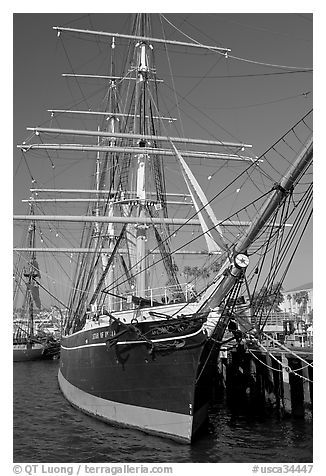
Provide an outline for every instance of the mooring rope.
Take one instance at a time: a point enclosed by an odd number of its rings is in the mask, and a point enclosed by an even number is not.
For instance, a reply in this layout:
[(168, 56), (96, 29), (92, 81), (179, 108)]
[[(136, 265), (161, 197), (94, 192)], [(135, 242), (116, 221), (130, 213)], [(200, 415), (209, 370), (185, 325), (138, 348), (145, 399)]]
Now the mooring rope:
[[(270, 366), (261, 360), (249, 349), (248, 348), (249, 353), (251, 353), (255, 359), (259, 361), (261, 364), (274, 371), (274, 370), (278, 372), (282, 372), (282, 370), (281, 369), (277, 369), (273, 367)], [(295, 371), (299, 371), (304, 369), (309, 367), (307, 365), (300, 368), (295, 369)], [(270, 355), (274, 357), (272, 354)], [(276, 358), (275, 359), (279, 362)], [(284, 367), (288, 368), (287, 366)], [(292, 369), (291, 370), (292, 372)]]
[[(257, 340), (257, 344), (272, 358), (287, 372), (290, 374), (291, 373), (292, 373), (297, 376), (306, 381), (313, 383), (314, 382), (310, 379), (301, 375), (294, 370), (292, 369), (288, 366), (284, 364), (280, 361), (260, 343)], [(260, 362), (273, 370), (279, 370), (270, 367), (266, 364), (264, 362)], [(251, 354), (259, 361), (260, 361), (252, 352), (248, 349)], [(302, 368), (298, 369), (295, 370), (302, 370)], [(302, 367), (304, 368), (308, 367), (306, 366), (307, 367)]]
[(303, 362), (309, 366), (313, 367), (313, 364), (312, 364), (308, 362), (304, 359), (300, 357), (297, 353), (294, 352), (290, 349), (279, 342), (278, 340), (274, 339), (267, 334), (266, 334), (263, 332), (262, 334), (267, 338), (274, 342), (280, 347), (290, 353)]
[(249, 349), (248, 348), (249, 353), (258, 361), (263, 365), (270, 369), (270, 370), (274, 370), (281, 373), (282, 371), (283, 373), (283, 370), (274, 368), (275, 367), (272, 367), (267, 364), (261, 360)]

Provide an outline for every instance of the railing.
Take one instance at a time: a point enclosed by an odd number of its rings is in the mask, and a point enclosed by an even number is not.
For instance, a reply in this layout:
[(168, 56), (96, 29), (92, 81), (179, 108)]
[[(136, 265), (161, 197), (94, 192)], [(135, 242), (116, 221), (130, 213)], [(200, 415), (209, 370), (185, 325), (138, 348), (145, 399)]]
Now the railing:
[[(286, 312), (271, 312), (273, 313), (268, 313), (259, 315), (258, 318), (261, 322), (267, 325), (278, 325), (283, 326), (283, 322), (286, 321), (295, 321), (296, 319), (295, 317)], [(254, 323), (257, 321), (257, 317), (251, 317), (251, 322)]]
[(180, 302), (181, 299), (176, 298), (181, 288), (183, 294), (179, 297), (186, 302), (188, 302), (194, 298), (195, 294), (193, 285), (187, 283), (183, 283), (179, 285), (163, 286), (165, 287), (148, 288), (146, 291), (146, 296), (151, 302), (151, 306), (155, 302), (159, 302), (165, 304), (171, 302)]
[[(148, 305), (148, 307), (167, 304), (171, 304), (181, 302), (191, 302), (196, 296), (193, 285), (187, 283), (183, 283), (178, 285), (164, 286), (152, 288), (147, 288), (145, 291), (145, 297), (141, 298), (130, 293), (112, 299), (111, 311), (121, 311), (131, 309), (137, 306), (136, 299), (143, 300), (143, 306)], [(180, 294), (180, 287), (182, 292)]]

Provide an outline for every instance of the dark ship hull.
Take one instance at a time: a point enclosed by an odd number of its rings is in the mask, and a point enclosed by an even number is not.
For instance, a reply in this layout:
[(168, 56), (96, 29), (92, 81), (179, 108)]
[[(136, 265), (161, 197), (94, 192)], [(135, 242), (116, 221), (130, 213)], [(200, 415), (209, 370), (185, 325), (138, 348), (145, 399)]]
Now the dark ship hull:
[(72, 405), (97, 418), (112, 423), (136, 428), (145, 432), (172, 438), (189, 444), (206, 419), (211, 386), (213, 363), (217, 350), (208, 339), (202, 322), (186, 326), (174, 319), (163, 321), (137, 324), (138, 334), (124, 326), (121, 332), (117, 324), (84, 330), (63, 338), (61, 350), (59, 377), (59, 384), (63, 393)]

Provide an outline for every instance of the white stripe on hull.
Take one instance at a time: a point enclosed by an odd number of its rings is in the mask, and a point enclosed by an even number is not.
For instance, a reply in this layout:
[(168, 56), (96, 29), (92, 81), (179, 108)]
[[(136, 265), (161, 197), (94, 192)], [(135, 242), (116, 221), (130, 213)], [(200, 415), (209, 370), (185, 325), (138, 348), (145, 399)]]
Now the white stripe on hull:
[[(162, 339), (151, 339), (151, 343), (161, 342), (181, 340), (183, 340), (187, 338), (192, 337), (201, 333), (204, 327), (204, 324), (200, 329), (193, 333), (177, 336), (161, 338)], [(107, 345), (104, 341), (100, 343), (96, 344), (88, 344), (77, 346), (71, 347), (67, 347), (61, 344), (61, 348), (68, 351), (79, 349), (81, 348), (94, 347), (106, 346)], [(135, 341), (129, 340), (131, 341), (123, 341), (117, 342), (116, 346), (117, 345), (119, 345), (143, 344), (146, 340), (139, 340)]]
[(132, 427), (148, 433), (155, 434), (171, 438), (186, 443), (190, 443), (192, 435), (193, 416), (131, 405), (119, 403), (107, 400), (101, 398), (87, 393), (70, 384), (63, 376), (59, 369), (58, 377), (59, 385), (62, 392), (69, 402), (74, 406), (85, 412), (109, 423), (116, 423), (122, 426)]

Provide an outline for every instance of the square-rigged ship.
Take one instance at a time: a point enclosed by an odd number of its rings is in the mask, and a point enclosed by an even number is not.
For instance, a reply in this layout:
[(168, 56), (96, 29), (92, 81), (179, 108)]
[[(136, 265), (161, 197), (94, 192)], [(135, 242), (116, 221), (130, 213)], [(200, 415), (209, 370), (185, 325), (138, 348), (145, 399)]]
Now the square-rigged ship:
[(54, 359), (58, 357), (60, 353), (60, 341), (55, 336), (35, 328), (35, 307), (41, 309), (38, 281), (41, 277), (35, 252), (33, 249), (35, 242), (35, 232), (36, 228), (35, 224), (32, 220), (28, 227), (26, 238), (29, 248), (25, 256), (20, 259), (16, 265), (14, 276), (14, 305), (19, 299), (22, 299), (22, 306), (19, 320), (14, 320), (13, 339), (13, 362), (21, 362)]
[[(31, 140), (19, 146), (24, 154), (44, 152), (54, 161), (52, 154), (88, 154), (94, 163), (92, 188), (78, 190), (33, 188), (30, 203), (38, 208), (45, 204), (77, 204), (87, 207), (78, 215), (33, 214), (33, 222), (41, 225), (48, 222), (81, 225), (78, 246), (58, 248), (54, 251), (75, 256), (75, 267), (67, 311), (58, 378), (62, 392), (72, 405), (99, 419), (189, 443), (206, 420), (217, 355), (230, 318), (236, 313), (239, 296), (247, 295), (247, 307), (254, 319), (255, 314), (250, 297), (250, 290), (262, 265), (267, 263), (279, 272), (281, 264), (276, 258), (265, 258), (277, 248), (281, 257), (288, 218), (301, 215), (290, 210), (294, 187), (303, 186), (305, 197), (309, 196), (309, 186), (300, 179), (310, 170), (312, 159), (311, 112), (297, 123), (262, 157), (252, 157), (243, 151), (251, 149), (249, 144), (218, 139), (187, 138), (170, 132), (175, 118), (160, 114), (159, 100), (161, 80), (154, 61), (155, 47), (165, 48), (169, 64), (169, 48), (179, 47), (228, 56), (228, 48), (164, 39), (151, 33), (149, 14), (135, 14), (131, 34), (113, 33), (61, 27), (54, 28), (60, 38), (69, 35), (105, 41), (109, 47), (109, 73), (105, 76), (71, 73), (64, 75), (77, 80), (97, 78), (105, 83), (103, 108), (81, 108), (51, 109), (51, 118), (58, 122), (81, 117), (85, 124), (95, 119), (96, 125), (85, 129), (60, 127), (33, 127)], [(191, 166), (192, 160), (211, 161), (219, 164), (220, 185), (213, 197), (207, 197)], [(230, 192), (240, 186), (253, 189), (235, 213), (222, 217), (225, 200)], [(179, 259), (196, 255), (204, 260), (194, 267), (185, 267), (186, 282), (182, 283)], [(256, 176), (263, 177), (270, 189), (263, 193), (255, 184)], [(166, 184), (168, 174), (174, 180), (175, 190)], [(269, 157), (269, 152), (277, 155), (278, 165)], [(31, 220), (30, 216), (16, 216), (15, 220)], [(173, 162), (178, 167), (171, 172), (167, 166)], [(226, 166), (228, 178), (224, 178), (221, 164)], [(55, 137), (57, 142), (46, 142), (46, 137)], [(46, 253), (46, 249), (34, 247), (34, 251)], [(223, 204), (216, 212), (217, 198)], [(76, 239), (71, 231), (69, 244)], [(175, 185), (180, 177), (184, 185)], [(197, 285), (200, 278), (203, 284), (200, 290)], [(228, 168), (228, 164), (237, 164), (236, 168)], [(291, 144), (284, 152), (285, 143)]]

